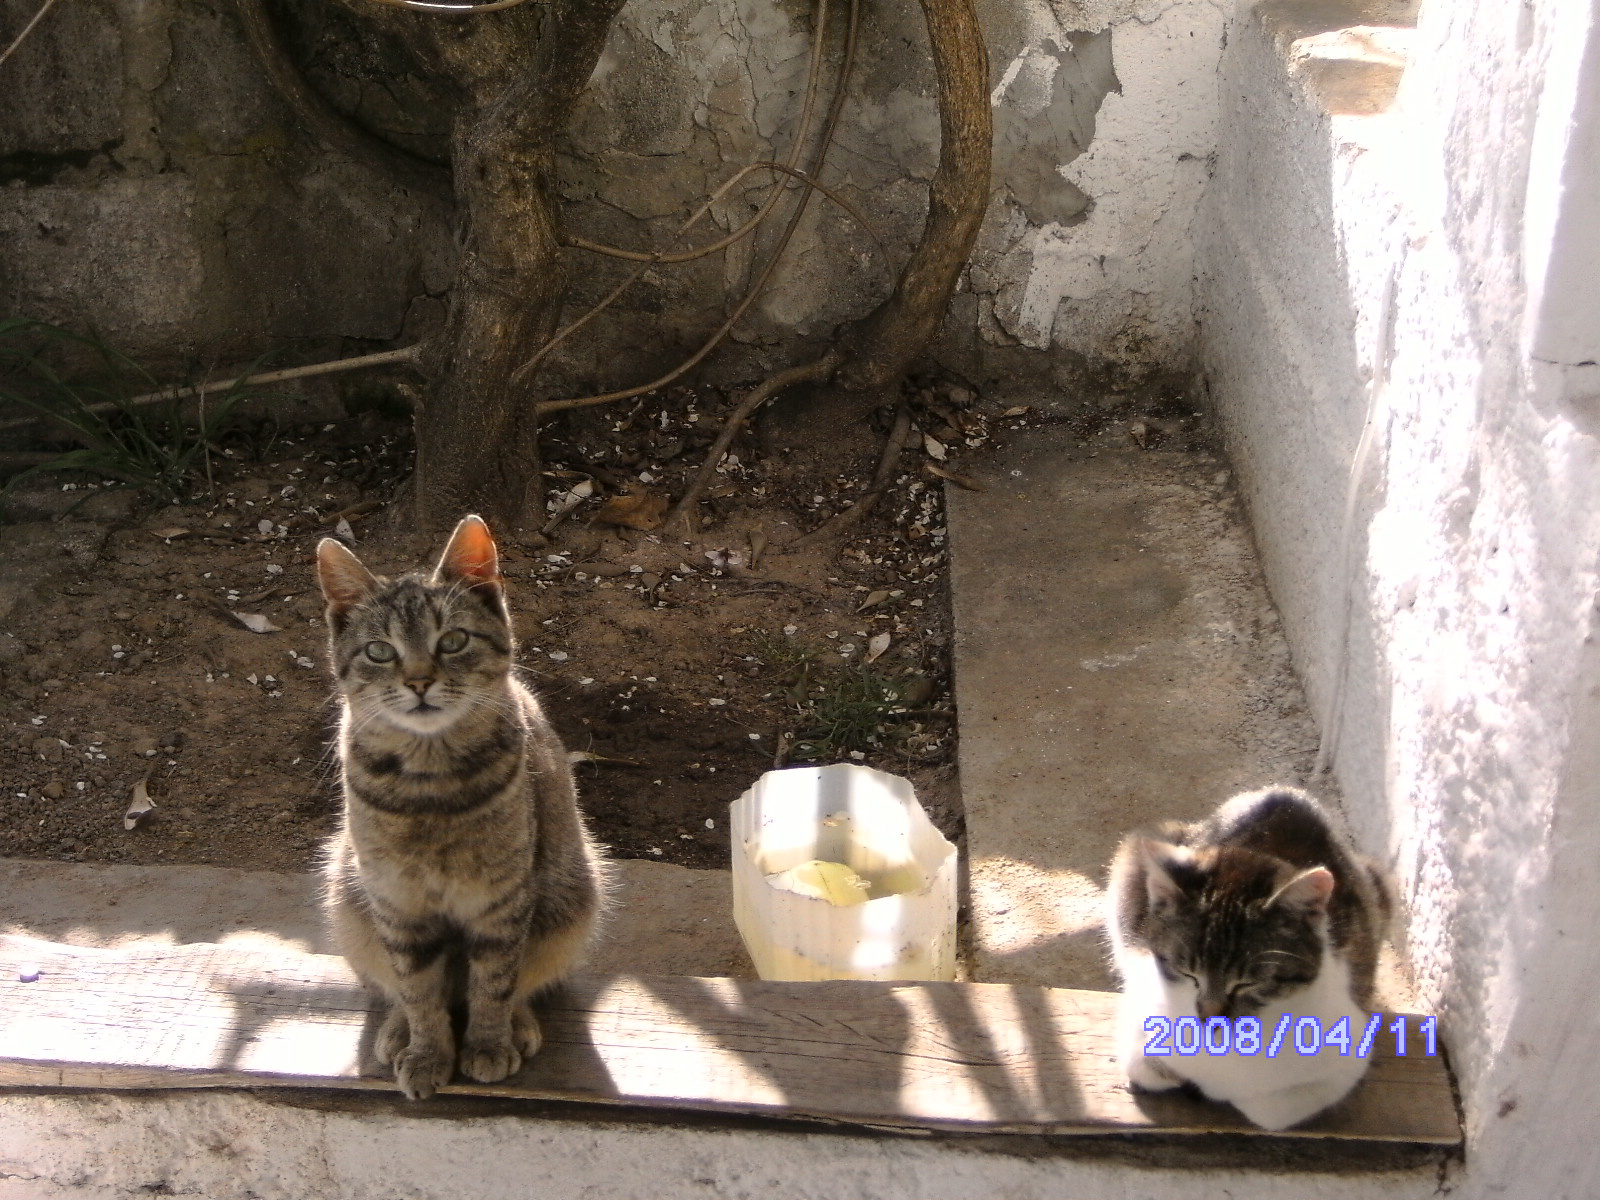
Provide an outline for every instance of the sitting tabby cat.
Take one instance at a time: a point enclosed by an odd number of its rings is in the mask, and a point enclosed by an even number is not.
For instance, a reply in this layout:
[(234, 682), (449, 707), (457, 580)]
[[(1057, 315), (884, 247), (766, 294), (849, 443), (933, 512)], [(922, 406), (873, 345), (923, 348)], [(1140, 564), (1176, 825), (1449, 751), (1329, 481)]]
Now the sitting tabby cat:
[(339, 745), (345, 801), (343, 825), (327, 849), (325, 905), (334, 937), (358, 976), (391, 1004), (375, 1048), (408, 1098), (426, 1098), (453, 1076), (458, 1061), (450, 1008), (464, 1003), (466, 1016), (458, 1064), (464, 1076), (487, 1083), (504, 1079), (540, 1047), (541, 1034), (529, 998), (571, 971), (590, 938), (602, 903), (604, 868), (578, 809), (568, 759), (535, 698), (512, 674), (513, 640), (495, 544), (482, 519), (468, 515), (456, 528), (431, 577), (378, 578), (338, 541), (325, 538), (318, 547), (318, 573), (327, 608), (332, 664), (343, 703)]
[[(1123, 982), (1117, 1039), (1119, 1063), (1136, 1090), (1161, 1091), (1191, 1082), (1213, 1100), (1233, 1102), (1254, 1124), (1276, 1131), (1297, 1124), (1344, 1097), (1358, 1083), (1368, 1060), (1355, 1052), (1367, 1018), (1378, 948), (1389, 918), (1389, 893), (1379, 867), (1354, 853), (1318, 802), (1297, 789), (1275, 788), (1236, 796), (1205, 821), (1193, 824), (1167, 823), (1156, 836), (1133, 834), (1124, 839), (1112, 864), (1107, 898), (1112, 957)], [(1236, 1036), (1246, 1015), (1260, 1020), (1260, 1048), (1256, 1053), (1178, 1054), (1172, 1038), (1160, 1039), (1160, 1019), (1226, 1017), (1229, 1032)], [(1307, 1057), (1299, 1054), (1290, 1035), (1273, 1058), (1266, 1053), (1280, 1017), (1315, 1017), (1322, 1032), (1348, 1017), (1349, 1054), (1327, 1045)]]

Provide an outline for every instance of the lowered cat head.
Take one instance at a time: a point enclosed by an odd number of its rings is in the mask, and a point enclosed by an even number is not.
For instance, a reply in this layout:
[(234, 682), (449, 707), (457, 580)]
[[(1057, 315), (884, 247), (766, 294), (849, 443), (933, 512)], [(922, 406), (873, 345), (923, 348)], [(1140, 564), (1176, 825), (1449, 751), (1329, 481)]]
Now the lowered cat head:
[(465, 716), (510, 705), (506, 685), (512, 659), (513, 643), (495, 544), (485, 523), (475, 515), (460, 521), (430, 578), (413, 573), (393, 580), (372, 574), (343, 544), (326, 537), (318, 546), (318, 575), (326, 606), (332, 662), (337, 682), (359, 727), (374, 719), (414, 734), (434, 734), (448, 729)]
[(1124, 846), (1114, 885), (1123, 888), (1118, 917), (1122, 944), (1144, 948), (1152, 955), (1169, 994), (1182, 1003), (1173, 1011), (1193, 1010), (1199, 1017), (1248, 1015), (1313, 983), (1322, 969), (1329, 902), (1336, 884), (1332, 872), (1321, 866), (1298, 870), (1274, 856), (1232, 846), (1186, 847), (1151, 838), (1133, 838)]

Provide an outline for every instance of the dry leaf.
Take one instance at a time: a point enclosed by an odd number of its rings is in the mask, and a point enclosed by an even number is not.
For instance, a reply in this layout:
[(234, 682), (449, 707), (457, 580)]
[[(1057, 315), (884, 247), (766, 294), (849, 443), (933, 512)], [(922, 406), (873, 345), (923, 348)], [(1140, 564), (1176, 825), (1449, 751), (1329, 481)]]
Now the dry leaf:
[(345, 543), (353, 545), (356, 541), (352, 527), (348, 519), (341, 516), (334, 527), (333, 536)]
[(594, 516), (596, 522), (647, 531), (660, 528), (669, 503), (665, 495), (649, 491), (641, 491), (635, 494), (624, 494), (615, 496), (608, 500)]
[(870, 592), (855, 612), (860, 612), (879, 604), (888, 599), (890, 594), (887, 590), (880, 589)]
[(928, 473), (956, 484), (966, 490), (980, 492), (984, 490), (981, 484), (971, 478), (949, 470), (932, 463), (924, 463), (924, 468)]
[(947, 451), (945, 445), (929, 434), (923, 434), (924, 449), (929, 456), (941, 462), (947, 458)]
[(867, 644), (868, 649), (865, 659), (865, 663), (872, 663), (886, 652), (891, 643), (891, 635), (887, 632), (883, 632), (872, 637)]
[(1009, 407), (1001, 413), (1002, 418), (1007, 418), (1020, 416), (1024, 415), (1030, 411), (1030, 406), (1025, 405)]
[(191, 532), (188, 528), (176, 526), (170, 526), (150, 531), (153, 536), (168, 540), (185, 537)]
[(583, 479), (572, 488), (560, 494), (554, 502), (551, 510), (555, 515), (567, 512), (574, 508), (594, 494), (595, 486), (591, 479)]
[(155, 806), (148, 793), (145, 780), (139, 780), (133, 787), (130, 805), (124, 816), (124, 829), (133, 830)]
[(257, 634), (264, 634), (281, 631), (281, 627), (274, 624), (263, 614), (251, 613), (243, 613), (230, 610), (230, 614), (244, 627)]

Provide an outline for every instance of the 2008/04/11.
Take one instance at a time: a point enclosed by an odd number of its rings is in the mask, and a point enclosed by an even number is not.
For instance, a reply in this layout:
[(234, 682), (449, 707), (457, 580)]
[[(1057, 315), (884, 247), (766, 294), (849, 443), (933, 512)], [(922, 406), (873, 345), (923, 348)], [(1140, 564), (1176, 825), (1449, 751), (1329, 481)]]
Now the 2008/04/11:
[[(1268, 1040), (1263, 1041), (1264, 1028), (1259, 1018), (1248, 1016), (1232, 1019), (1215, 1015), (1203, 1021), (1194, 1015), (1174, 1019), (1154, 1014), (1145, 1020), (1144, 1029), (1149, 1036), (1142, 1053), (1148, 1057), (1240, 1054), (1276, 1058), (1287, 1045), (1302, 1056), (1313, 1056), (1326, 1047), (1336, 1047), (1342, 1056), (1368, 1057), (1383, 1025), (1383, 1014), (1371, 1014), (1357, 1042), (1348, 1017), (1339, 1018), (1324, 1030), (1317, 1017), (1281, 1014)], [(1437, 1055), (1437, 1017), (1429, 1016), (1419, 1022), (1426, 1055)], [(1394, 1038), (1395, 1056), (1407, 1055), (1407, 1029), (1405, 1016), (1397, 1016), (1387, 1028)]]

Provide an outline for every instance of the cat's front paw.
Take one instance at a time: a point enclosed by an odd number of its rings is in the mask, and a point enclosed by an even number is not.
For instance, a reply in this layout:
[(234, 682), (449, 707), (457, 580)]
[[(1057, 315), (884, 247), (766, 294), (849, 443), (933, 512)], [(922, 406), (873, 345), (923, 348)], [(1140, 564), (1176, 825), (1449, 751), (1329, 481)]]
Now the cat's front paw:
[(428, 1099), (442, 1086), (450, 1080), (455, 1068), (454, 1055), (447, 1047), (419, 1046), (413, 1044), (398, 1053), (394, 1059), (395, 1079), (400, 1089), (410, 1100)]
[(504, 1042), (479, 1045), (469, 1043), (463, 1047), (460, 1058), (460, 1069), (465, 1076), (479, 1082), (488, 1083), (497, 1082), (520, 1070), (523, 1057), (509, 1040)]
[(1168, 1091), (1183, 1085), (1184, 1080), (1160, 1062), (1142, 1055), (1135, 1055), (1124, 1061), (1123, 1067), (1133, 1091), (1149, 1093)]
[(513, 1010), (512, 1021), (512, 1040), (524, 1059), (531, 1058), (542, 1046), (542, 1030), (529, 1002), (524, 1001)]
[(1305, 1084), (1253, 1096), (1233, 1099), (1232, 1103), (1253, 1123), (1268, 1131), (1281, 1131), (1304, 1122), (1341, 1099), (1354, 1086), (1351, 1081), (1339, 1079)]
[(399, 1005), (394, 1005), (387, 1014), (378, 1032), (374, 1047), (375, 1056), (381, 1065), (391, 1066), (410, 1043), (409, 1025), (403, 1010)]

